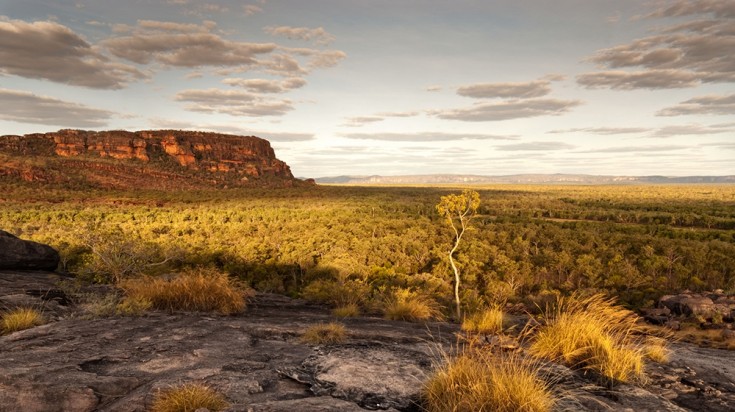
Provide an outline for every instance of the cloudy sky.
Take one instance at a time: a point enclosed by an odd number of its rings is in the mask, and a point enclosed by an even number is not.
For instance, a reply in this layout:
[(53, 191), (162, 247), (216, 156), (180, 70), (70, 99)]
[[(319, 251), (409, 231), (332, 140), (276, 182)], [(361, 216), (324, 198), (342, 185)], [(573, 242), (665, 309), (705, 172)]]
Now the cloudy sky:
[(450, 173), (497, 175), (521, 173), (574, 173), (628, 175), (735, 175), (735, 0), (608, 1), (604, 0), (227, 0), (0, 0), (0, 134), (21, 134), (71, 128), (94, 130), (192, 129), (261, 136), (271, 141), (278, 157), (290, 164), (295, 175), (303, 177), (368, 174), (384, 175)]

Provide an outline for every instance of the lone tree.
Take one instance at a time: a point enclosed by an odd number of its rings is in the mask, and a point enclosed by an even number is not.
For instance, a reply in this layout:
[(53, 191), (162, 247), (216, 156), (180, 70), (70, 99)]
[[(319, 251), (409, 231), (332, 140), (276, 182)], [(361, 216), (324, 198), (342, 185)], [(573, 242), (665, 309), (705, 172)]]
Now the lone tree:
[(442, 196), (439, 203), (435, 206), (438, 212), (452, 228), (455, 234), (454, 243), (452, 248), (449, 253), (449, 261), (455, 277), (454, 288), (454, 294), (457, 320), (460, 320), (461, 313), (459, 293), (460, 278), (460, 274), (453, 257), (467, 228), (470, 221), (475, 215), (480, 203), (480, 195), (474, 190), (465, 189), (461, 194), (455, 194)]

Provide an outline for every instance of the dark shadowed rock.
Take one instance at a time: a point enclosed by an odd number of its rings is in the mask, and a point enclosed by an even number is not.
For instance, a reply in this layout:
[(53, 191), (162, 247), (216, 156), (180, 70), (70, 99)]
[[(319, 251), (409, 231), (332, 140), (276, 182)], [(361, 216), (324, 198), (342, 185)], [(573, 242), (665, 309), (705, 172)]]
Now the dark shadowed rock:
[(47, 245), (21, 239), (7, 232), (0, 230), (0, 270), (6, 269), (15, 270), (55, 270), (59, 263), (59, 253), (51, 247)]

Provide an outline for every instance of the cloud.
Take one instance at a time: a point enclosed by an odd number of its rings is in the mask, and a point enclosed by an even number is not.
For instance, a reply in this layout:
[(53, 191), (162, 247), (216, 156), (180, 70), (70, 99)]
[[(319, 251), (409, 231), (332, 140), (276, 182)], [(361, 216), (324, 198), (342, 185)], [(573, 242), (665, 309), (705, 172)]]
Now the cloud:
[(0, 112), (0, 119), (22, 123), (39, 124), (68, 127), (99, 127), (107, 125), (107, 121), (116, 113), (102, 110), (75, 103), (44, 96), (39, 96), (30, 92), (4, 89), (0, 89), (0, 104), (3, 108)]
[(601, 135), (633, 134), (642, 133), (650, 131), (650, 128), (624, 127), (600, 127), (594, 128), (588, 127), (590, 128), (582, 128), (560, 129), (548, 131), (547, 133), (553, 134), (570, 133), (585, 133)]
[(272, 142), (292, 142), (313, 140), (315, 135), (307, 133), (276, 132), (260, 131), (228, 125), (215, 125), (209, 124), (191, 123), (183, 121), (158, 118), (152, 118), (148, 121), (155, 127), (168, 129), (204, 131), (209, 131), (247, 136), (251, 135), (265, 139)]
[(437, 92), (442, 90), (443, 88), (442, 86), (436, 85), (429, 85), (431, 86), (427, 86), (425, 90), (429, 92)]
[(263, 30), (268, 34), (276, 36), (282, 36), (291, 39), (297, 39), (307, 41), (312, 41), (316, 44), (323, 45), (327, 45), (334, 41), (335, 37), (327, 32), (323, 27), (314, 28), (282, 26), (268, 26)]
[(439, 110), (431, 110), (426, 113), (442, 119), (468, 121), (495, 121), (551, 115), (560, 115), (569, 111), (573, 108), (582, 104), (579, 100), (538, 99), (530, 99), (528, 100), (512, 100), (495, 103), (478, 103), (470, 107), (466, 108)]
[(222, 82), (231, 86), (241, 87), (251, 92), (258, 93), (283, 93), (298, 88), (303, 87), (306, 83), (305, 79), (298, 77), (295, 77), (282, 80), (256, 79), (226, 78)]
[(205, 89), (198, 90), (185, 90), (180, 92), (175, 96), (175, 100), (188, 103), (185, 107), (186, 110), (208, 113), (222, 113), (237, 116), (259, 117), (264, 116), (281, 116), (294, 109), (289, 99), (268, 99), (258, 94), (237, 90)]
[(551, 92), (550, 80), (535, 80), (535, 81), (516, 83), (481, 83), (462, 86), (457, 89), (457, 94), (463, 96), (475, 98), (532, 98), (545, 96)]
[(648, 15), (648, 17), (677, 17), (700, 14), (705, 14), (712, 13), (715, 17), (726, 18), (735, 18), (735, 4), (730, 0), (701, 0), (697, 1), (685, 0), (678, 0), (661, 6), (657, 9)]
[(730, 115), (735, 114), (735, 94), (729, 95), (714, 95), (698, 97), (687, 100), (671, 107), (665, 108), (656, 113), (657, 116), (672, 116), (700, 114)]
[(0, 73), (35, 79), (43, 79), (55, 82), (99, 89), (121, 89), (131, 80), (146, 78), (145, 74), (131, 66), (113, 62), (100, 53), (80, 36), (67, 27), (54, 22), (44, 21), (29, 23), (18, 20), (4, 20), (0, 18)]
[[(606, 70), (601, 72), (584, 74), (577, 77), (579, 83), (587, 87), (607, 87), (621, 89), (645, 88), (656, 89), (692, 87), (702, 83), (735, 82), (735, 60), (731, 58), (735, 51), (735, 30), (733, 30), (733, 20), (735, 16), (735, 4), (730, 0), (701, 0), (697, 1), (678, 1), (665, 3), (644, 17), (648, 19), (696, 16), (697, 20), (693, 20), (657, 28), (653, 35), (635, 40), (628, 43), (600, 50), (587, 60)], [(618, 70), (635, 68), (635, 71), (629, 72)]]
[(243, 5), (243, 12), (244, 12), (246, 16), (250, 16), (254, 15), (263, 11), (262, 7), (253, 4)]
[(560, 142), (526, 142), (528, 143), (523, 143), (499, 146), (496, 147), (496, 150), (503, 151), (552, 151), (572, 149), (576, 147), (568, 143)]
[(352, 127), (357, 127), (362, 126), (366, 124), (378, 122), (382, 121), (390, 117), (403, 117), (401, 118), (418, 116), (421, 113), (414, 111), (406, 111), (402, 112), (381, 112), (374, 115), (368, 116), (359, 116), (346, 118), (346, 120), (343, 126)]
[(689, 72), (676, 70), (650, 70), (648, 71), (627, 72), (623, 71), (607, 71), (583, 74), (577, 76), (577, 82), (582, 85), (588, 88), (607, 88), (624, 90), (641, 89), (639, 88), (652, 89), (685, 88), (696, 86), (700, 82), (695, 74)]
[(613, 147), (603, 148), (577, 152), (580, 153), (635, 153), (639, 152), (654, 153), (670, 151), (687, 150), (691, 150), (691, 146), (671, 145), (655, 145), (651, 146), (635, 146)]
[(401, 112), (380, 112), (376, 114), (377, 116), (390, 117), (414, 117), (419, 115), (420, 113), (416, 111), (403, 111)]
[(420, 132), (418, 133), (353, 133), (343, 134), (342, 137), (351, 139), (389, 141), (418, 142), (454, 141), (463, 140), (517, 140), (518, 135), (503, 135), (481, 134), (450, 133), (434, 132)]
[(137, 27), (131, 34), (108, 39), (100, 43), (116, 56), (140, 64), (159, 63), (165, 66), (184, 67), (223, 66), (254, 66), (257, 62), (257, 56), (272, 53), (278, 46), (273, 43), (256, 43), (232, 41), (223, 38), (211, 32), (213, 28), (211, 24), (195, 25), (165, 22), (139, 21)]
[(667, 138), (680, 136), (703, 135), (708, 135), (735, 132), (735, 128), (729, 124), (715, 125), (707, 126), (696, 124), (691, 124), (687, 125), (678, 125), (661, 127), (651, 134), (651, 137), (663, 138)]

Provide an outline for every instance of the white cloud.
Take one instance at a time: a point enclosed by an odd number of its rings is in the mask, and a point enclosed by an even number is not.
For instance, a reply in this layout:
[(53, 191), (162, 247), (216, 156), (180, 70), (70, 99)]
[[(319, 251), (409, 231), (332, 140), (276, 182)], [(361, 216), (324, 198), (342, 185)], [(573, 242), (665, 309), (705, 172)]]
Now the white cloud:
[(568, 112), (573, 108), (582, 104), (579, 100), (538, 99), (529, 99), (527, 100), (512, 100), (493, 103), (478, 103), (472, 106), (465, 108), (427, 111), (429, 114), (442, 119), (468, 121), (497, 121), (551, 115), (560, 115)]
[(104, 127), (115, 113), (110, 111), (102, 110), (76, 103), (61, 100), (45, 96), (39, 96), (30, 92), (4, 89), (0, 89), (0, 104), (3, 108), (0, 112), (0, 119), (22, 123), (39, 124), (68, 127)]
[(297, 39), (307, 41), (312, 41), (316, 44), (323, 45), (327, 45), (334, 41), (335, 37), (329, 33), (322, 27), (314, 28), (283, 26), (269, 26), (264, 29), (266, 33), (276, 36), (282, 36), (291, 39)]
[(690, 99), (671, 107), (665, 108), (656, 113), (659, 116), (695, 115), (702, 114), (727, 115), (735, 115), (735, 94), (729, 95), (715, 95), (703, 96)]

